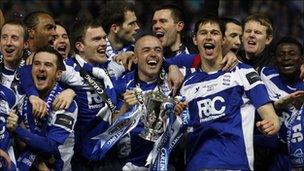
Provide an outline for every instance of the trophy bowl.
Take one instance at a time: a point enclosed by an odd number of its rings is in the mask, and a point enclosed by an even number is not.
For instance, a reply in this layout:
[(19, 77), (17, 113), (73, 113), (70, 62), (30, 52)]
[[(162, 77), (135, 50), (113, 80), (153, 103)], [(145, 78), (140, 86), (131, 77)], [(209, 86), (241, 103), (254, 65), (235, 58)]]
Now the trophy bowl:
[(161, 92), (157, 91), (158, 92), (149, 92), (143, 95), (143, 100), (147, 110), (146, 114), (142, 115), (141, 121), (144, 125), (144, 130), (138, 135), (144, 139), (155, 142), (161, 135), (164, 131), (166, 127), (166, 120), (168, 116), (167, 115), (165, 111), (164, 102), (170, 101), (169, 100), (169, 98)]

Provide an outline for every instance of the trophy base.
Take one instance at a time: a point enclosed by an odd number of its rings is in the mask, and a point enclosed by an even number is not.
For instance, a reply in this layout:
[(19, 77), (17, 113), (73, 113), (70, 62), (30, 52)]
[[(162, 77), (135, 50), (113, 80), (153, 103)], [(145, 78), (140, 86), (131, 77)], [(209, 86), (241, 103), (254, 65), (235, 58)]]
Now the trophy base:
[(144, 139), (149, 141), (156, 142), (156, 140), (160, 137), (158, 133), (157, 133), (153, 130), (145, 130), (139, 134), (140, 137)]

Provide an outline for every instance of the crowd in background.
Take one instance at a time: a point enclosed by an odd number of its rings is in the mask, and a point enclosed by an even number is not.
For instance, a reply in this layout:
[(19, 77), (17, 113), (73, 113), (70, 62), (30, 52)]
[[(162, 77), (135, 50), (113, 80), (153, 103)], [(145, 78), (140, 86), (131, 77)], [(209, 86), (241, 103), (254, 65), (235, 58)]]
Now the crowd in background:
[[(281, 37), (284, 35), (290, 35), (296, 37), (303, 43), (304, 39), (304, 4), (302, 0), (263, 0), (221, 0), (219, 6), (218, 12), (220, 16), (232, 17), (241, 20), (249, 14), (257, 12), (264, 14), (269, 17), (269, 18), (275, 27), (275, 37)], [(108, 0), (63, 0), (65, 1), (57, 0), (30, 0), (26, 1), (20, 0), (1, 0), (0, 7), (7, 18), (18, 17), (22, 18), (33, 9), (48, 11), (52, 13), (55, 19), (62, 21), (66, 26), (71, 26), (75, 20), (80, 17), (93, 18), (97, 17), (100, 9), (106, 2)], [(153, 13), (153, 8), (159, 5), (172, 2), (178, 4), (183, 9), (185, 17), (186, 25), (190, 27), (190, 29), (185, 29), (190, 36), (193, 29), (195, 21), (201, 16), (204, 10), (204, 0), (155, 0), (151, 1), (135, 0), (128, 0), (128, 2), (136, 4), (136, 12), (139, 17), (138, 18), (142, 33), (150, 32), (151, 24), (151, 20)]]

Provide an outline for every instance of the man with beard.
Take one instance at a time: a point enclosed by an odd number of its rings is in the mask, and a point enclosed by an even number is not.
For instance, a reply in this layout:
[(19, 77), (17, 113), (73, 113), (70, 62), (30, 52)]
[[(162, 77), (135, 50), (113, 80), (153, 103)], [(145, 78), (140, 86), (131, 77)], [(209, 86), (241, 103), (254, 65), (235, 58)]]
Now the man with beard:
[[(29, 13), (24, 19), (23, 22), (26, 28), (27, 33), (28, 35), (26, 55), (27, 55), (26, 64), (31, 64), (32, 62), (32, 55), (39, 47), (43, 47), (47, 45), (49, 45), (53, 46), (54, 39), (56, 34), (55, 31), (55, 27), (56, 29), (55, 23), (52, 17), (49, 13), (42, 11), (37, 11)], [(42, 116), (46, 115), (46, 110), (47, 108), (46, 103), (44, 103), (42, 99), (40, 99), (37, 92), (32, 90), (29, 86), (24, 89), (27, 95), (35, 95), (31, 97), (31, 102), (33, 105), (34, 115), (37, 116)], [(21, 79), (21, 83), (23, 80), (27, 81), (26, 79), (30, 77), (26, 74), (30, 74), (30, 66), (24, 66), (19, 69), (18, 74)]]
[[(48, 45), (50, 45), (54, 47), (54, 43), (56, 35), (56, 26), (54, 21), (52, 17), (49, 13), (42, 11), (37, 11), (29, 13), (23, 20), (25, 26), (26, 26), (29, 37), (28, 44), (28, 53), (33, 54), (37, 48)], [(27, 66), (20, 68), (19, 76), (21, 79), (22, 85), (25, 85), (24, 89), (27, 95), (31, 95), (31, 102), (34, 106), (33, 107), (35, 116), (42, 116), (46, 115), (46, 104), (42, 100), (38, 98), (38, 93), (34, 90), (32, 90), (32, 84), (29, 76), (30, 66)], [(63, 109), (68, 108), (74, 97), (75, 93), (70, 89), (60, 92), (60, 94), (55, 100), (53, 105), (55, 109)], [(31, 54), (26, 60), (26, 64), (31, 64), (32, 58)], [(67, 67), (68, 73), (71, 67)], [(68, 44), (67, 47), (65, 50), (68, 50)]]
[(107, 48), (106, 53), (109, 60), (116, 55), (122, 52), (133, 51), (133, 45), (135, 41), (135, 37), (139, 29), (135, 12), (134, 6), (128, 3), (123, 0), (113, 0), (106, 3), (100, 12), (100, 19), (107, 35)]
[(46, 12), (41, 11), (38, 11), (30, 13), (23, 20), (25, 26), (26, 26), (29, 36), (28, 44), (30, 52), (34, 53), (38, 48), (48, 45), (53, 45), (54, 39), (56, 34), (55, 30), (56, 26), (54, 21), (51, 15)]
[[(137, 24), (137, 19), (133, 5), (127, 3), (123, 0), (112, 0), (105, 4), (104, 8), (100, 11), (100, 19), (107, 34), (107, 51), (106, 51), (108, 59), (112, 61), (112, 58), (119, 63), (122, 63), (123, 65), (116, 66), (122, 71), (126, 70), (132, 70), (132, 63), (134, 57), (133, 53), (135, 38), (139, 29), (138, 22)], [(181, 83), (183, 78), (177, 67), (173, 65), (169, 67), (168, 66), (169, 74), (168, 78), (170, 86), (175, 90), (177, 90)], [(118, 53), (122, 56), (117, 57)], [(128, 53), (121, 53), (126, 52)]]

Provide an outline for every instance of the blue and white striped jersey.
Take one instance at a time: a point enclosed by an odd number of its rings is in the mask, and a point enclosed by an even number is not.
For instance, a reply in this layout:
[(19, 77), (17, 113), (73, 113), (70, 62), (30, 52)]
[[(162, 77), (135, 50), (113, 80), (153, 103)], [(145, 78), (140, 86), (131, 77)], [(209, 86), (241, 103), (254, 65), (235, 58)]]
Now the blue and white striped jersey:
[[(296, 91), (304, 91), (304, 85), (303, 81), (299, 79), (293, 83), (287, 78), (279, 74), (279, 71), (277, 67), (264, 67), (261, 71), (261, 78), (264, 82), (267, 88), (270, 98), (274, 101), (276, 101), (283, 97), (284, 97)], [(294, 121), (291, 119), (295, 116), (301, 122), (301, 117), (303, 117), (303, 114), (301, 110), (294, 107), (290, 105), (288, 108), (281, 110), (279, 117), (282, 123), (281, 128), (278, 135), (280, 142), (284, 142), (283, 147), (289, 147), (296, 143), (303, 143), (303, 129), (304, 123), (300, 124), (292, 125)], [(301, 149), (296, 147), (297, 150), (293, 151), (289, 149), (289, 154), (281, 150), (278, 152), (277, 156), (289, 156), (282, 162), (278, 161), (274, 162), (276, 169), (284, 170), (288, 169), (289, 164), (293, 164), (290, 166), (295, 167), (297, 162), (295, 158), (290, 158), (290, 156), (296, 156), (298, 157), (303, 156), (304, 148), (303, 145)], [(268, 137), (264, 137), (264, 141), (268, 141), (273, 142)], [(288, 133), (289, 131), (292, 137), (288, 138)]]
[(12, 70), (5, 67), (3, 67), (3, 70), (1, 72), (1, 84), (5, 86), (10, 88), (14, 79), (15, 70)]
[[(105, 103), (92, 87), (87, 82), (80, 74), (80, 67), (76, 65), (74, 61), (71, 59), (66, 62), (66, 71), (61, 78), (61, 82), (65, 83), (75, 91), (76, 95), (75, 100), (79, 107), (79, 112), (76, 125), (75, 126), (75, 148), (76, 152), (80, 153), (84, 156), (88, 156), (83, 149), (90, 147), (83, 147), (82, 138), (84, 137), (83, 133), (87, 133), (83, 131), (88, 125), (91, 120), (96, 117), (101, 108), (105, 107)], [(91, 74), (97, 79), (105, 85), (107, 94), (115, 104), (116, 100), (116, 94), (109, 76), (105, 73), (104, 68), (108, 71), (109, 75), (114, 77), (118, 76), (124, 72), (123, 66), (117, 64), (113, 62), (109, 62), (103, 65), (93, 66), (91, 64), (87, 64), (79, 55), (76, 55), (75, 58), (84, 69), (86, 71)], [(107, 115), (103, 118), (102, 122), (104, 123), (107, 128), (111, 122), (111, 113), (108, 109)]]
[[(298, 82), (294, 83), (290, 83), (287, 79), (282, 76), (279, 75), (279, 70), (275, 67), (263, 67), (261, 71), (261, 78), (265, 84), (267, 88), (268, 93), (271, 100), (276, 101), (283, 97), (284, 97), (296, 91), (302, 90), (303, 92), (304, 88), (304, 84), (299, 78)], [(288, 122), (293, 111), (293, 110), (297, 110), (296, 109), (292, 107), (288, 109), (290, 110), (283, 110), (282, 112), (282, 116), (279, 117), (281, 122), (284, 123), (281, 128), (279, 133), (281, 140), (285, 141), (286, 143), (286, 125)]]
[(134, 51), (134, 45), (132, 44), (126, 45), (120, 49), (118, 50), (114, 50), (112, 46), (111, 45), (110, 41), (109, 41), (107, 37), (106, 42), (106, 46), (107, 44), (106, 50), (106, 54), (108, 58), (109, 61), (113, 60), (113, 58), (114, 56), (119, 54), (120, 53), (128, 51)]
[(220, 71), (208, 73), (198, 70), (187, 76), (183, 85), (180, 91), (181, 95), (185, 96), (188, 103), (190, 114), (190, 118), (188, 140), (186, 163), (187, 170), (212, 169), (230, 169), (253, 170), (253, 163), (254, 159), (253, 152), (253, 133), (255, 110), (261, 106), (270, 102), (266, 88), (256, 71), (246, 64), (240, 63), (232, 71), (226, 72)]
[[(24, 142), (27, 144), (28, 148), (32, 153), (37, 154), (36, 153), (48, 156), (54, 156), (55, 160), (54, 170), (62, 170), (63, 163), (60, 152), (58, 147), (61, 145), (64, 145), (65, 141), (71, 133), (73, 133), (75, 124), (77, 119), (78, 107), (75, 101), (72, 102), (68, 109), (54, 111), (50, 105), (50, 110), (48, 115), (41, 119), (33, 118), (31, 111), (31, 105), (28, 101), (27, 97), (23, 99), (23, 103), (19, 108), (19, 121), (25, 125), (25, 128), (18, 126), (16, 129), (16, 136), (20, 138)], [(48, 103), (52, 104), (54, 97), (49, 99), (51, 101)], [(58, 92), (59, 94), (62, 90), (60, 87)], [(20, 160), (21, 163), (27, 160)], [(24, 103), (27, 103), (25, 108)], [(44, 100), (47, 102), (47, 99)], [(17, 167), (19, 168), (19, 164)]]

